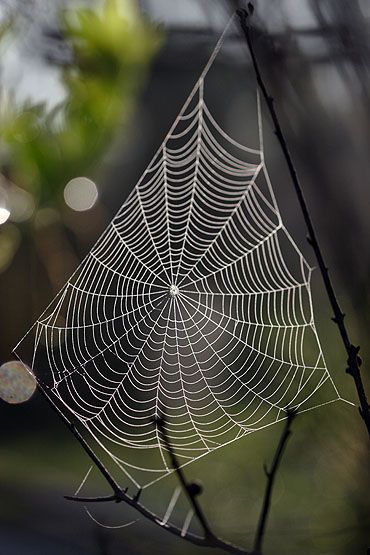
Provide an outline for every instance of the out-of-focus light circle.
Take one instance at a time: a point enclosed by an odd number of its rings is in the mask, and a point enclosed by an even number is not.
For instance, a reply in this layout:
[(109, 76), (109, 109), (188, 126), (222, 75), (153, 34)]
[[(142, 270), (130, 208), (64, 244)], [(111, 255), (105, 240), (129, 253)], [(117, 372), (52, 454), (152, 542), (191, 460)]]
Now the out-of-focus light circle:
[(10, 211), (7, 209), (3, 207), (0, 207), (0, 225), (5, 223), (8, 219), (10, 215)]
[(69, 181), (65, 187), (64, 192), (64, 198), (67, 205), (72, 209), (76, 211), (83, 211), (91, 209), (98, 199), (98, 191), (95, 183), (91, 180), (85, 177), (76, 177)]
[(0, 366), (0, 398), (6, 402), (12, 404), (18, 404), (29, 400), (34, 393), (36, 388), (36, 380), (32, 372), (26, 365), (19, 361), (9, 361)]

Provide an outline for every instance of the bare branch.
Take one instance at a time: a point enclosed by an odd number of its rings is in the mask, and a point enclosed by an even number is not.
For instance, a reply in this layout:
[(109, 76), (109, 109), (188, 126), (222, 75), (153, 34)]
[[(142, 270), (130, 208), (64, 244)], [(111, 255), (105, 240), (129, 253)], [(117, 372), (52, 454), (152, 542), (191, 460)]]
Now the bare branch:
[(89, 457), (109, 484), (115, 495), (119, 495), (121, 491), (120, 487), (91, 448), (84, 439), (73, 423), (68, 420), (46, 391), (46, 390), (38, 381), (38, 390), (42, 396), (48, 403), (51, 408), (56, 412), (83, 448)]
[(74, 495), (73, 496), (67, 495), (63, 496), (66, 500), (80, 502), (84, 503), (99, 502), (109, 502), (113, 501), (117, 502), (117, 498), (116, 494), (112, 494), (114, 495), (105, 496), (93, 497), (82, 497)]
[(262, 551), (262, 546), (264, 538), (267, 521), (270, 508), (272, 494), (276, 476), (287, 442), (291, 434), (291, 426), (293, 421), (297, 414), (294, 410), (288, 410), (284, 428), (278, 444), (270, 470), (268, 470), (266, 465), (264, 465), (264, 470), (267, 480), (265, 492), (254, 543), (254, 555), (261, 555)]
[(157, 417), (155, 421), (162, 436), (171, 460), (171, 463), (180, 483), (183, 488), (203, 529), (205, 537), (212, 541), (215, 537), (210, 528), (206, 518), (198, 502), (197, 497), (202, 491), (202, 487), (195, 483), (189, 483), (187, 482), (183, 471), (179, 464), (175, 453), (167, 435), (165, 427), (165, 421), (163, 417)]
[[(69, 500), (84, 503), (117, 502), (115, 503), (123, 502), (134, 508), (147, 519), (163, 529), (180, 538), (191, 543), (199, 546), (217, 548), (233, 555), (253, 555), (244, 549), (227, 542), (216, 536), (211, 532), (203, 513), (195, 499), (197, 492), (197, 488), (192, 484), (187, 483), (183, 474), (176, 461), (174, 469), (180, 480), (180, 473), (182, 477), (181, 485), (184, 487), (198, 518), (202, 524), (205, 535), (204, 537), (188, 532), (184, 536), (180, 528), (170, 523), (163, 523), (163, 519), (158, 515), (148, 509), (139, 502), (140, 489), (135, 496), (130, 496), (127, 492), (127, 488), (122, 489), (111, 475), (97, 455), (96, 455), (73, 423), (69, 421), (46, 391), (45, 388), (38, 382), (38, 389), (40, 393), (50, 406), (59, 416), (106, 480), (112, 489), (114, 494), (108, 496), (96, 497), (64, 496)], [(165, 434), (162, 426), (162, 434), (165, 442)], [(167, 450), (171, 453), (172, 447)], [(197, 506), (199, 512), (194, 508)]]
[(360, 368), (362, 360), (358, 355), (359, 349), (351, 343), (344, 320), (345, 316), (340, 307), (331, 280), (316, 234), (298, 176), (274, 106), (274, 101), (268, 92), (260, 70), (254, 49), (249, 21), (253, 11), (251, 2), (248, 3), (249, 12), (244, 9), (237, 10), (241, 27), (249, 49), (258, 85), (264, 98), (275, 128), (275, 133), (280, 145), (287, 164), (294, 188), (296, 192), (308, 232), (308, 241), (314, 251), (334, 315), (333, 320), (338, 327), (343, 344), (348, 356), (348, 364), (347, 373), (351, 375), (355, 383), (360, 405), (359, 411), (365, 425), (370, 439), (370, 409), (362, 379)]

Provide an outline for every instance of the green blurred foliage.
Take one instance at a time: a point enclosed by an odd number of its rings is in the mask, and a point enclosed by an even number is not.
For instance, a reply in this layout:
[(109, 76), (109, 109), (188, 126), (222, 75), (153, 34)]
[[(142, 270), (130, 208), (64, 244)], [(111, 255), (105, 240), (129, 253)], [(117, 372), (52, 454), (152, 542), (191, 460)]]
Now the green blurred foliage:
[[(149, 65), (161, 42), (161, 34), (142, 17), (134, 0), (105, 0), (99, 10), (92, 8), (71, 7), (60, 13), (60, 31), (64, 41), (71, 54), (69, 63), (59, 68), (61, 81), (65, 94), (64, 101), (50, 110), (43, 104), (37, 104), (31, 99), (21, 105), (18, 104), (12, 91), (0, 88), (0, 207), (15, 189), (31, 196), (29, 215), (21, 221), (14, 220), (12, 209), (9, 220), (0, 228), (0, 272), (6, 271), (12, 264), (21, 244), (20, 238), (28, 237), (44, 266), (52, 289), (56, 290), (73, 268), (75, 261), (74, 249), (63, 226), (64, 209), (63, 192), (65, 185), (74, 177), (94, 174), (117, 131), (122, 129), (132, 113), (135, 100)], [(39, 227), (51, 229), (53, 225), (54, 247), (51, 251), (40, 243)], [(17, 38), (18, 29), (14, 22), (8, 21), (0, 28), (0, 39)], [(53, 250), (59, 251), (60, 267), (65, 269), (56, 280)]]
[(10, 95), (3, 95), (2, 109), (0, 113), (0, 147), (1, 163), (10, 179), (33, 194), (38, 207), (57, 205), (61, 200), (64, 186), (71, 178), (91, 172), (104, 153), (118, 126), (130, 114), (133, 102), (146, 68), (160, 42), (160, 34), (140, 17), (134, 3), (127, 0), (123, 3), (116, 0), (105, 0), (100, 11), (84, 8), (68, 9), (61, 14), (62, 32), (72, 50), (72, 63), (62, 69), (62, 80), (66, 93), (66, 101), (47, 114), (44, 105), (34, 105), (30, 102), (20, 106), (15, 105)]

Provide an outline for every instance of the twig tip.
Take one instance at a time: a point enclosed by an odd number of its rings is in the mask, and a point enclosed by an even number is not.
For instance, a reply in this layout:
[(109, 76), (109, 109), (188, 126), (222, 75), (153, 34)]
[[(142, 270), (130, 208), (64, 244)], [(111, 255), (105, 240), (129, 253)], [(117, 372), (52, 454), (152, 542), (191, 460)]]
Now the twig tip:
[(158, 428), (163, 429), (165, 425), (165, 419), (162, 415), (156, 414), (151, 418), (151, 420), (154, 425), (158, 426)]
[(287, 418), (290, 424), (294, 419), (295, 419), (298, 414), (298, 409), (296, 408), (288, 407), (286, 410)]

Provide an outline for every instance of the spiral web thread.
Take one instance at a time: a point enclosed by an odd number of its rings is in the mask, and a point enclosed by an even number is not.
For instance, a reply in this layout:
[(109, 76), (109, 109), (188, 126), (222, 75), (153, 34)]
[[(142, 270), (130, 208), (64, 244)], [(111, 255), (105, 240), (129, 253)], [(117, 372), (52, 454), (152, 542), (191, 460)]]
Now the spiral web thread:
[[(72, 414), (118, 471), (122, 471), (129, 484), (143, 489), (170, 474), (166, 449), (152, 417), (164, 415), (169, 439), (183, 466), (254, 431), (284, 419), (288, 407), (304, 411), (340, 398), (326, 367), (314, 323), (310, 287), (311, 269), (283, 224), (265, 164), (260, 103), (257, 95), (259, 148), (249, 148), (237, 142), (222, 129), (207, 106), (204, 95), (205, 78), (222, 44), (223, 35), (179, 115), (142, 177), (100, 239), (64, 287), (15, 349), (23, 360), (23, 343), (31, 338), (32, 352), (29, 362), (40, 381), (67, 414)], [(168, 519), (179, 494), (176, 489), (166, 514)], [(320, 389), (324, 391), (324, 401), (315, 399)]]

